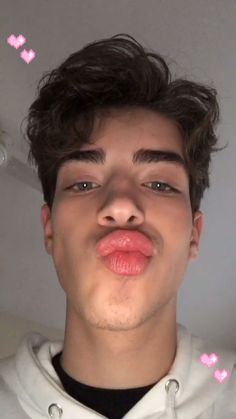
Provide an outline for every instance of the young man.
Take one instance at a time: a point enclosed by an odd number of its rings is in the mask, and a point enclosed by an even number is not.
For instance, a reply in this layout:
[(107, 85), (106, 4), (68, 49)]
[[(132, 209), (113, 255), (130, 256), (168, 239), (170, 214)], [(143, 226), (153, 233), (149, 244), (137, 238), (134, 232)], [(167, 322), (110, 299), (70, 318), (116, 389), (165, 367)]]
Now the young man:
[(117, 418), (136, 419), (231, 419), (236, 418), (236, 351), (223, 349), (192, 334), (182, 325), (176, 322), (176, 299), (188, 263), (197, 259), (204, 218), (199, 206), (205, 190), (209, 185), (209, 165), (217, 140), (214, 129), (220, 117), (215, 89), (183, 79), (172, 81), (168, 67), (161, 55), (148, 52), (130, 36), (120, 34), (111, 38), (92, 43), (72, 55), (48, 76), (29, 112), (27, 133), (30, 143), (30, 157), (37, 163), (45, 200), (41, 214), (46, 249), (53, 259), (60, 283), (66, 293), (67, 305), (64, 342), (52, 341), (39, 334), (33, 333), (24, 336), (15, 355), (0, 361), (0, 402), (2, 419), (52, 418), (73, 419)]

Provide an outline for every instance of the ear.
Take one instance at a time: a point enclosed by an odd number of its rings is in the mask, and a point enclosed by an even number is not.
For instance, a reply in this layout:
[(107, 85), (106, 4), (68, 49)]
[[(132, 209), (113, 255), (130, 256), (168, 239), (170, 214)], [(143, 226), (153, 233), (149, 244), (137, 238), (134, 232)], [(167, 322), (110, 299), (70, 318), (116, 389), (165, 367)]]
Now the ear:
[(193, 226), (192, 234), (190, 242), (189, 255), (189, 260), (192, 261), (197, 259), (199, 248), (200, 239), (203, 227), (203, 213), (200, 211), (196, 211), (194, 215), (194, 219)]
[(51, 220), (51, 213), (50, 209), (47, 204), (44, 204), (41, 208), (41, 221), (44, 231), (44, 242), (45, 248), (48, 254), (52, 255), (52, 244), (53, 238)]

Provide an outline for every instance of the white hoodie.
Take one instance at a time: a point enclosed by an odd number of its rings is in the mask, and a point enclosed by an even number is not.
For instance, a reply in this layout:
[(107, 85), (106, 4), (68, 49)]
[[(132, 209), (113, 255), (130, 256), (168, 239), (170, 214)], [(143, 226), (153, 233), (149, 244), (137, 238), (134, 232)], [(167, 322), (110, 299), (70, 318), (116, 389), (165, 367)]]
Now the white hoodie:
[[(191, 334), (183, 325), (177, 323), (177, 349), (176, 356), (169, 373), (156, 384), (125, 414), (124, 419), (236, 419), (236, 350), (229, 350)], [(63, 341), (52, 341), (38, 333), (32, 332), (23, 337), (18, 347), (16, 354), (0, 360), (0, 419), (47, 419), (97, 419), (106, 417), (76, 400), (66, 392), (52, 364), (52, 357), (63, 350)], [(218, 369), (219, 380), (213, 375)], [(228, 374), (224, 379), (223, 370)]]

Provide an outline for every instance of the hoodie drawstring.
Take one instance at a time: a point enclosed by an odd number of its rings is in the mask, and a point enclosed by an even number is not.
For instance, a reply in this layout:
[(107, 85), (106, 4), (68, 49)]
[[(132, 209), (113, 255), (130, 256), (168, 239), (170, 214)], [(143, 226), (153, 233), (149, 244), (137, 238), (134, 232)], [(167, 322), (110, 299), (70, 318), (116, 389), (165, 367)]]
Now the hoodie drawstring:
[(165, 387), (167, 394), (167, 399), (166, 410), (168, 417), (168, 419), (177, 419), (175, 411), (175, 395), (176, 393), (179, 389), (179, 384), (177, 380), (173, 379), (170, 379), (166, 382)]

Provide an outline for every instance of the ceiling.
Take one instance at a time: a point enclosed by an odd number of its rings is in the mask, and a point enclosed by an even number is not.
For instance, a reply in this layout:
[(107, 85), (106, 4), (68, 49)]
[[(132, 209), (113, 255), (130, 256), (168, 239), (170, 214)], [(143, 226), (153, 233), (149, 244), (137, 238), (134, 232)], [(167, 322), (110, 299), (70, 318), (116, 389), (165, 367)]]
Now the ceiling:
[[(0, 21), (0, 125), (8, 134), (14, 143), (14, 152), (19, 154), (23, 160), (27, 158), (27, 147), (22, 138), (20, 127), (30, 105), (36, 96), (36, 85), (43, 73), (56, 67), (71, 54), (89, 42), (120, 33), (128, 33), (145, 46), (154, 49), (165, 57), (175, 75), (202, 82), (213, 84), (218, 91), (221, 110), (221, 122), (217, 130), (221, 145), (229, 143), (227, 149), (212, 156), (210, 187), (205, 193), (201, 209), (204, 214), (204, 229), (201, 240), (200, 253), (197, 261), (188, 266), (185, 279), (179, 291), (177, 319), (199, 335), (205, 336), (230, 347), (236, 347), (236, 333), (234, 320), (236, 316), (236, 260), (235, 256), (236, 218), (236, 143), (235, 139), (236, 125), (235, 111), (236, 107), (236, 4), (235, 0), (152, 0), (69, 0), (29, 0), (0, 0), (1, 12)], [(0, 278), (1, 284), (0, 311), (6, 311), (51, 327), (64, 328), (66, 302), (64, 292), (60, 286), (51, 260), (44, 250), (42, 230), (40, 223), (40, 208), (43, 203), (42, 194), (1, 170), (0, 175)], [(7, 43), (7, 38), (12, 34), (17, 35), (22, 34), (26, 39), (25, 45), (17, 50)], [(23, 48), (35, 50), (36, 56), (28, 65), (19, 55)]]

